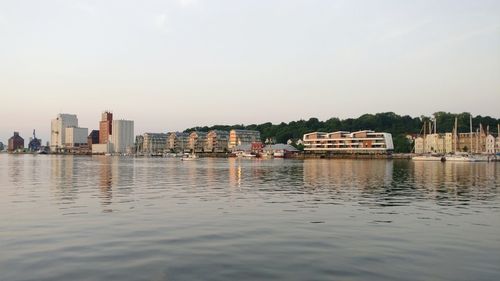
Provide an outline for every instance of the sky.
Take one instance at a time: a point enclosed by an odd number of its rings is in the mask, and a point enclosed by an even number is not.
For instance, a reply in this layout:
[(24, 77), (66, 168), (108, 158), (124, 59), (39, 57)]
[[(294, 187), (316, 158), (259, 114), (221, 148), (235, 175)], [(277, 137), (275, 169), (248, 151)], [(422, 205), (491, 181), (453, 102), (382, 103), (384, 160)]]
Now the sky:
[(19, 131), (27, 141), (34, 128), (45, 143), (50, 137), (50, 121), (59, 113), (77, 113), (81, 128), (97, 129), (101, 111), (113, 110), (115, 119), (130, 119), (135, 121), (135, 133), (175, 131), (198, 125), (276, 123), (315, 117), (320, 119), (357, 117), (363, 114), (391, 111), (412, 116), (429, 115), (437, 111), (464, 112), (500, 118), (500, 1), (473, 0), (424, 0), (418, 1), (362, 0), (166, 0), (162, 1), (100, 0), (48, 0), (44, 1), (0, 0), (0, 141), (6, 143), (13, 131)]

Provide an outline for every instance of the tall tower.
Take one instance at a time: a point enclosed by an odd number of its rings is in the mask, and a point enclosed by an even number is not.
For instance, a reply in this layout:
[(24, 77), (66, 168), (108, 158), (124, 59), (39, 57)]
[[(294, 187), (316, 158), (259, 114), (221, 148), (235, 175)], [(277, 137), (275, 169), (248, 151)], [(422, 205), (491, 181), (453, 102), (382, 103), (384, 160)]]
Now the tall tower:
[(110, 111), (106, 111), (102, 113), (102, 117), (100, 122), (99, 131), (99, 143), (102, 144), (106, 144), (111, 141), (110, 136), (112, 133), (112, 127), (113, 115)]
[(112, 145), (112, 149), (114, 153), (126, 153), (128, 147), (132, 147), (134, 144), (134, 121), (126, 120), (113, 120), (113, 130), (111, 140)]

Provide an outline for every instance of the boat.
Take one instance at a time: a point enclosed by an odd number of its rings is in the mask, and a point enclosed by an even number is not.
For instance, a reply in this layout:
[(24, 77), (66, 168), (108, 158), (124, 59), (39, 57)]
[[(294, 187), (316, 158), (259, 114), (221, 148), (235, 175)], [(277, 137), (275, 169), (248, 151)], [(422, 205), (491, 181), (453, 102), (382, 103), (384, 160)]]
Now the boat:
[(192, 153), (190, 154), (186, 153), (186, 155), (185, 153), (181, 159), (181, 161), (192, 161), (198, 159), (198, 156), (196, 154)]
[(277, 152), (279, 151), (275, 152), (274, 152), (273, 156), (275, 157), (273, 158), (283, 158), (285, 157), (285, 153), (281, 151)]
[[(414, 161), (426, 161), (443, 162), (447, 159), (443, 155), (438, 153), (432, 152), (426, 152), (427, 153), (417, 155), (410, 158)], [(425, 152), (425, 146), (427, 123), (425, 120), (421, 132), (423, 131), (424, 147), (424, 151), (422, 152)], [(434, 119), (434, 134), (437, 134), (437, 128), (436, 119)], [(429, 122), (429, 127), (428, 129), (429, 133), (432, 133), (432, 123)], [(416, 153), (416, 144), (415, 142), (415, 146), (413, 149)]]
[(446, 161), (455, 162), (478, 162), (479, 160), (479, 159), (470, 154), (466, 153), (455, 153), (445, 156), (446, 160)]
[[(446, 161), (457, 162), (488, 162), (490, 158), (486, 157), (484, 157), (478, 154), (474, 154), (465, 152), (458, 152), (457, 147), (458, 140), (457, 137), (458, 127), (458, 123), (457, 118), (455, 118), (454, 133), (453, 131), (454, 137), (454, 153), (445, 156), (446, 160)], [(470, 148), (471, 150), (473, 146), (472, 133), (472, 114), (470, 114)]]
[(271, 154), (269, 154), (265, 152), (262, 152), (258, 154), (257, 157), (263, 159), (269, 159), (273, 158), (273, 155)]
[(235, 157), (242, 158), (255, 158), (258, 156), (247, 152), (242, 151), (238, 151), (234, 153), (237, 156)]
[(447, 160), (444, 156), (436, 154), (429, 154), (425, 155), (421, 155), (412, 157), (412, 160), (415, 161), (438, 161), (443, 162)]

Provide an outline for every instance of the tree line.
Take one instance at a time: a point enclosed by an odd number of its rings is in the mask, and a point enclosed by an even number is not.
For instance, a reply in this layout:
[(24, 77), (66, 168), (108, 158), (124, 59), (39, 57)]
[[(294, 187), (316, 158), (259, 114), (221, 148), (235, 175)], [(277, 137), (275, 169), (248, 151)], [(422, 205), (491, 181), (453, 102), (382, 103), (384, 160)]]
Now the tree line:
[[(421, 134), (424, 122), (432, 122), (435, 118), (437, 125), (437, 133), (452, 132), (455, 122), (456, 116), (458, 120), (458, 132), (470, 132), (469, 125), (470, 114), (465, 112), (461, 113), (437, 112), (430, 116), (413, 117), (406, 115), (401, 116), (393, 112), (386, 112), (374, 114), (365, 114), (357, 118), (340, 119), (335, 117), (322, 122), (317, 118), (311, 118), (307, 120), (292, 121), (288, 123), (273, 124), (269, 122), (261, 124), (240, 125), (220, 125), (189, 128), (184, 132), (200, 131), (207, 132), (211, 130), (223, 130), (228, 131), (232, 129), (238, 129), (255, 130), (260, 132), (262, 141), (269, 139), (273, 139), (278, 143), (286, 143), (289, 139), (293, 140), (297, 140), (302, 138), (304, 134), (317, 131), (325, 132), (371, 130), (379, 132), (387, 132), (392, 134), (396, 153), (406, 153), (411, 152), (413, 145), (406, 136), (409, 135)], [(497, 134), (497, 126), (500, 122), (500, 119), (496, 119), (489, 116), (482, 116), (478, 115), (473, 117), (473, 127), (475, 132), (481, 123), (485, 131), (489, 127), (491, 133)]]

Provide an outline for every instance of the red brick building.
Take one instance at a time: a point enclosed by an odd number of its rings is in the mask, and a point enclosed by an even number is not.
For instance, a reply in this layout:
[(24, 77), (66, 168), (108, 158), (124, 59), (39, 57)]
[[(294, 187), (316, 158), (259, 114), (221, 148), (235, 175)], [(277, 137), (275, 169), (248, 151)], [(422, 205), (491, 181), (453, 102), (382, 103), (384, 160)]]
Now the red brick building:
[(113, 114), (107, 111), (103, 113), (102, 114), (102, 118), (100, 122), (99, 131), (99, 143), (102, 144), (107, 144), (110, 140), (110, 136), (112, 133), (112, 128)]
[(18, 132), (14, 132), (14, 135), (9, 139), (8, 144), (8, 151), (15, 151), (19, 149), (24, 149), (24, 139), (20, 136)]

